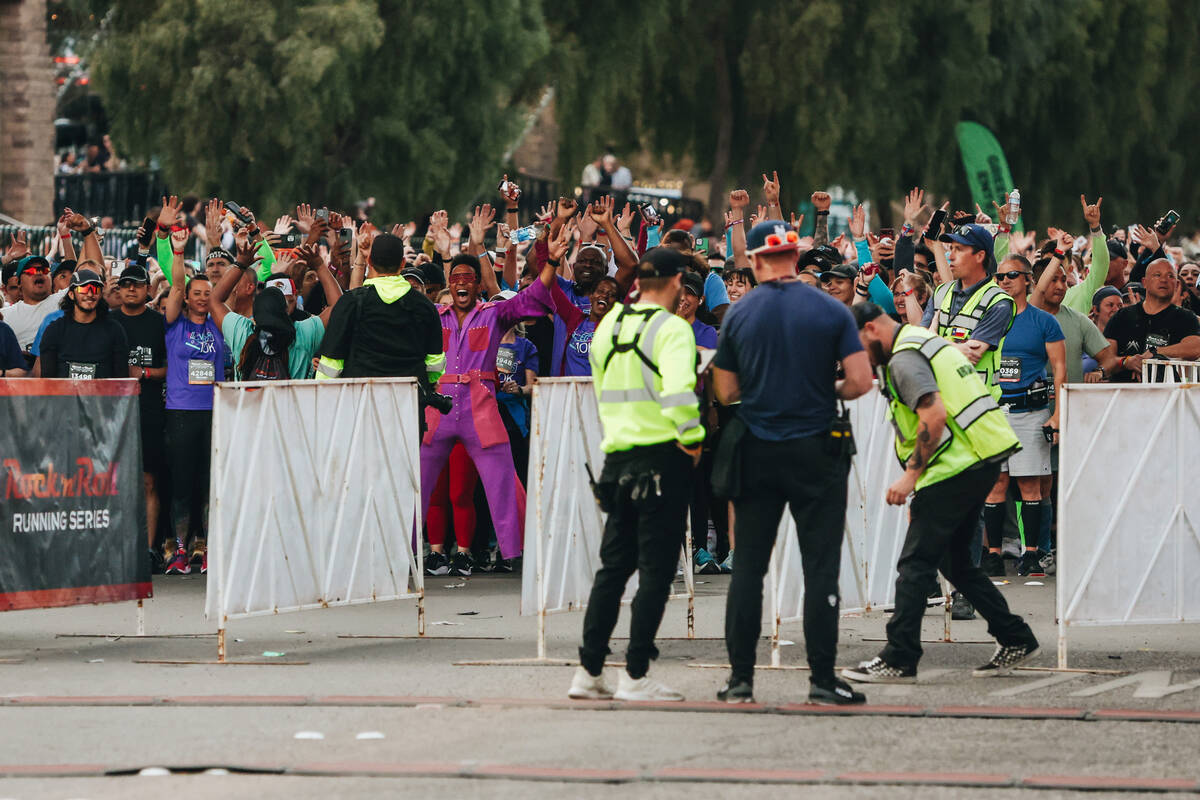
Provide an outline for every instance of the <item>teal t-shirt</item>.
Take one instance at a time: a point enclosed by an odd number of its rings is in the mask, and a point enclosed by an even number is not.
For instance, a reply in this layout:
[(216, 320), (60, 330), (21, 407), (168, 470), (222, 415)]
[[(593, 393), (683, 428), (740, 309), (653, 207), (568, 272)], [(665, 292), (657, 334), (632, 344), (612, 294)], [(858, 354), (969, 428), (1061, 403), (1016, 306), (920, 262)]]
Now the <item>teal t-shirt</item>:
[[(295, 323), (296, 338), (289, 351), (289, 374), (292, 379), (307, 379), (313, 377), (312, 360), (319, 352), (325, 329), (324, 325), (320, 318), (314, 315)], [(222, 334), (236, 367), (246, 342), (254, 328), (252, 320), (236, 313), (228, 312), (222, 324)], [(234, 381), (239, 380), (235, 368)]]

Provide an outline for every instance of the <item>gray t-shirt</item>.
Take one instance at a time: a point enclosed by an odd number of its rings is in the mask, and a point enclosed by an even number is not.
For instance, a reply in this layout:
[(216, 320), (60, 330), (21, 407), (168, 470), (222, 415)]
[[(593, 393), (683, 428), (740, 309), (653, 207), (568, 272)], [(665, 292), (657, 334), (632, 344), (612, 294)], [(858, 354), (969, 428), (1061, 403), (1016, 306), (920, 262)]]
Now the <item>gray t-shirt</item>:
[(1093, 357), (1109, 345), (1108, 341), (1093, 322), (1086, 315), (1063, 305), (1055, 315), (1065, 337), (1066, 363), (1066, 383), (1082, 383), (1084, 375), (1082, 361), (1084, 353)]
[(891, 380), (897, 391), (899, 401), (909, 408), (915, 410), (920, 399), (925, 395), (939, 391), (935, 377), (927, 359), (918, 352), (911, 350), (902, 350), (901, 352), (893, 354), (888, 364), (888, 370)]

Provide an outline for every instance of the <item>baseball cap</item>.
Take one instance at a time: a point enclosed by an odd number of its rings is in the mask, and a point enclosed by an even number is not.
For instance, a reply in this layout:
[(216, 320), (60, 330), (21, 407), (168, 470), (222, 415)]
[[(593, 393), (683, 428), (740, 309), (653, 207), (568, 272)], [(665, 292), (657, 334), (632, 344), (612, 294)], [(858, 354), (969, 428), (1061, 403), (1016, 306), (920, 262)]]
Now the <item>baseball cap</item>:
[(1128, 251), (1123, 243), (1115, 239), (1109, 239), (1107, 242), (1107, 248), (1111, 258), (1128, 258)]
[(984, 226), (976, 224), (969, 224), (960, 226), (938, 237), (941, 242), (952, 242), (967, 245), (976, 250), (981, 250), (990, 256), (993, 254), (993, 236)]
[(802, 253), (798, 261), (798, 267), (802, 270), (807, 267), (814, 266), (820, 271), (824, 271), (843, 261), (842, 255), (830, 245), (824, 244), (812, 248)]
[(649, 250), (642, 256), (637, 268), (637, 276), (646, 278), (659, 277), (671, 277), (682, 272), (685, 272), (690, 259), (679, 251), (669, 247), (658, 246)]
[(270, 276), (263, 286), (266, 288), (273, 288), (277, 289), (286, 297), (294, 296), (295, 292), (295, 288), (292, 280), (288, 275), (275, 274)]
[(15, 262), (4, 265), (0, 272), (0, 281), (6, 283), (17, 274), (17, 264)]
[(209, 250), (205, 259), (205, 263), (217, 258), (222, 258), (232, 264), (235, 260), (234, 255), (228, 251), (220, 247), (216, 247)]
[(417, 280), (423, 287), (426, 283), (426, 276), (424, 271), (419, 267), (408, 267), (401, 271), (400, 275), (407, 279), (411, 278)]
[(510, 290), (501, 290), (493, 299), (502, 301), (511, 299), (517, 296), (517, 292)]
[(768, 220), (756, 224), (747, 235), (747, 254), (754, 254), (795, 251), (799, 251), (799, 236), (789, 223), (778, 220)]
[(103, 281), (100, 274), (90, 269), (83, 268), (75, 271), (72, 276), (71, 286), (95, 285), (99, 286), (103, 286)]
[(134, 263), (125, 267), (118, 279), (118, 284), (127, 281), (132, 281), (138, 283), (149, 284), (149, 274), (142, 265)]
[(837, 264), (822, 272), (818, 275), (822, 281), (828, 280), (835, 278), (855, 279), (858, 275), (858, 270), (853, 264)]
[(48, 271), (50, 268), (50, 263), (46, 258), (36, 255), (30, 255), (23, 258), (18, 262), (17, 269), (17, 274), (23, 274), (28, 268), (43, 267)]
[(685, 272), (683, 275), (683, 288), (698, 297), (704, 296), (704, 282), (700, 275), (693, 272)]
[(1110, 286), (1103, 286), (1093, 294), (1092, 301), (1092, 305), (1095, 309), (1106, 297), (1114, 297), (1121, 298), (1122, 294), (1116, 287)]
[(427, 287), (432, 285), (441, 286), (445, 286), (445, 277), (443, 269), (439, 266), (433, 264), (433, 262), (428, 262), (417, 268), (422, 271), (424, 278), (424, 283)]
[(52, 276), (56, 275), (61, 272), (73, 272), (76, 268), (78, 262), (74, 259), (64, 259), (56, 264), (51, 271)]

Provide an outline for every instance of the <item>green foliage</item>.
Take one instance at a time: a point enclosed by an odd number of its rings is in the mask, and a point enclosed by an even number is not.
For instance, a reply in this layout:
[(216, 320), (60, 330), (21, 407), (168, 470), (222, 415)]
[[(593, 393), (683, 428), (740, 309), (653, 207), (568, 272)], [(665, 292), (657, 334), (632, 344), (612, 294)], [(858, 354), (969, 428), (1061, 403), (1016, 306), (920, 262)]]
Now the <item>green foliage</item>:
[(458, 208), (474, 194), (481, 180), (490, 178), (523, 120), (519, 79), (550, 47), (538, 4), (519, 0), (480, 0), (456, 5), (456, 14), (446, 15), (417, 0), (165, 0), (153, 4), (116, 0), (93, 60), (93, 74), (112, 118), (114, 142), (123, 153), (161, 159), (172, 186), (204, 194), (220, 193), (270, 216), (305, 200), (343, 209), (357, 199), (375, 195), (384, 218), (398, 218), (436, 207)]

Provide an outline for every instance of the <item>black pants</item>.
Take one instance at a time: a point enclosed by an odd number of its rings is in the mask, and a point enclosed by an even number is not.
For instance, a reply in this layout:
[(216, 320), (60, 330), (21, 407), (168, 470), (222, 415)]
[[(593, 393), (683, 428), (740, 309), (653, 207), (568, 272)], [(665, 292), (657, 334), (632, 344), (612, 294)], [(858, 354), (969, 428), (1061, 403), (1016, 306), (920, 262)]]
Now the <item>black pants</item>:
[(582, 666), (595, 676), (601, 673), (618, 616), (620, 603), (628, 580), (636, 570), (640, 581), (632, 603), (629, 647), (626, 654), (627, 671), (634, 679), (644, 676), (658, 652), (654, 642), (680, 558), (693, 471), (690, 458), (672, 442), (608, 454), (599, 482), (599, 495), (608, 516), (600, 551), (601, 568), (596, 573), (583, 624), (583, 642), (579, 652)]
[(205, 521), (209, 490), (209, 472), (211, 453), (212, 412), (204, 410), (168, 410), (166, 412), (166, 431), (167, 459), (171, 475), (171, 490), (170, 499), (171, 517), (176, 539), (186, 546), (189, 535), (203, 537), (205, 533)]
[(927, 589), (939, 570), (988, 622), (988, 632), (1004, 645), (1036, 642), (1034, 634), (1022, 618), (1011, 613), (1003, 596), (970, 557), (971, 541), (977, 537), (980, 516), (985, 500), (1000, 472), (1000, 464), (985, 464), (918, 491), (912, 501), (910, 523), (898, 564), (895, 608), (887, 627), (888, 643), (880, 655), (890, 664), (903, 667), (916, 666), (921, 656), (920, 629), (926, 606)]
[(742, 441), (742, 495), (734, 499), (736, 556), (727, 602), (725, 637), (734, 679), (752, 680), (762, 617), (763, 584), (785, 504), (789, 505), (798, 533), (805, 584), (803, 624), (808, 661), (814, 681), (832, 680), (836, 653), (840, 599), (838, 584), (845, 520), (849, 455), (826, 434), (777, 442), (761, 440), (748, 433)]

